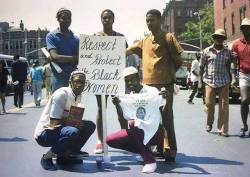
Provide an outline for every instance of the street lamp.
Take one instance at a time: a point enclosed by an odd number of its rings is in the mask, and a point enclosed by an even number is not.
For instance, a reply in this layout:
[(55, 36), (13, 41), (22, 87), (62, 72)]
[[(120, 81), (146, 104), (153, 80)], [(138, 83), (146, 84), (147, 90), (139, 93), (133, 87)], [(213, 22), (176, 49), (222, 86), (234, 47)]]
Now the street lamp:
[(25, 27), (24, 36), (24, 42), (23, 42), (25, 49), (24, 53), (25, 55), (26, 60), (27, 58), (27, 42), (28, 44), (27, 37), (27, 30)]
[(194, 15), (198, 17), (199, 23), (199, 32), (200, 46), (200, 50), (202, 50), (202, 34), (201, 21), (201, 16), (203, 14), (199, 11), (195, 12), (194, 11)]

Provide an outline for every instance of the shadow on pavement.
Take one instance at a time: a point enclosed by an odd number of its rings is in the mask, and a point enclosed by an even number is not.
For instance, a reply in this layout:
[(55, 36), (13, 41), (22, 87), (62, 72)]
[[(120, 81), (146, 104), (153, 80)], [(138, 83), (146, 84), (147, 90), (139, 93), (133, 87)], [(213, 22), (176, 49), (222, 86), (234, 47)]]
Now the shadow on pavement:
[(19, 142), (28, 141), (28, 139), (20, 138), (20, 137), (6, 138), (1, 138), (0, 136), (0, 142)]
[(97, 168), (95, 161), (94, 163), (87, 162), (83, 162), (83, 164), (81, 165), (63, 166), (59, 166), (58, 169), (61, 170), (72, 172), (83, 173), (87, 173), (108, 172), (123, 171), (127, 171), (131, 169), (128, 167), (117, 165), (116, 165), (112, 163), (107, 164), (109, 165), (102, 164), (104, 165), (100, 168)]
[(224, 165), (243, 165), (243, 163), (238, 161), (227, 160), (223, 159), (219, 159), (215, 157), (204, 157), (192, 156), (188, 156), (182, 153), (178, 153), (177, 156), (177, 163), (173, 164), (168, 164), (164, 162), (157, 162), (158, 167), (156, 172), (161, 173), (159, 174), (167, 173), (186, 174), (201, 174), (206, 175), (210, 174), (209, 172), (202, 168), (197, 165), (198, 164), (205, 164)]

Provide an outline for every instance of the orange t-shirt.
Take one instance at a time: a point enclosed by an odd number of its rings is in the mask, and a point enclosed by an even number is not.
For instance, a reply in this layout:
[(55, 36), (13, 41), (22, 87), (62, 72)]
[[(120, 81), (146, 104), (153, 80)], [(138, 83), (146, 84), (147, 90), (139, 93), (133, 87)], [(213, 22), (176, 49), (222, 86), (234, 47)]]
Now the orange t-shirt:
[(174, 60), (175, 56), (180, 54), (183, 50), (179, 43), (176, 39), (173, 34), (164, 32), (157, 37), (151, 34), (143, 39), (139, 41), (132, 46), (127, 49), (127, 51), (130, 51), (142, 57), (143, 83), (148, 84), (167, 84), (175, 82), (175, 67)]

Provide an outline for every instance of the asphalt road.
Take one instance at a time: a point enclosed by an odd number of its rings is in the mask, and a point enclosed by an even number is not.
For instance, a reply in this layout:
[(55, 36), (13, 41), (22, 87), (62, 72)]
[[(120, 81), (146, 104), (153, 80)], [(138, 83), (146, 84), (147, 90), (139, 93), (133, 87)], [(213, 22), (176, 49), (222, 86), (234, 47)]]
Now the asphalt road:
[[(47, 151), (47, 148), (41, 147), (36, 143), (33, 137), (34, 129), (45, 104), (44, 101), (41, 107), (35, 107), (33, 103), (30, 94), (25, 94), (25, 106), (21, 109), (13, 108), (13, 96), (7, 97), (7, 109), (9, 113), (4, 115), (0, 115), (0, 177), (75, 177), (86, 176), (121, 177), (126, 176), (137, 177), (142, 176), (197, 177), (203, 176), (216, 177), (250, 177), (250, 137), (239, 139), (238, 133), (241, 126), (239, 104), (230, 105), (230, 126), (229, 131), (230, 137), (226, 138), (218, 136), (216, 132), (216, 121), (212, 133), (205, 132), (205, 125), (206, 121), (201, 99), (194, 99), (195, 105), (186, 104), (187, 99), (190, 92), (181, 89), (179, 95), (175, 96), (174, 104), (175, 124), (178, 148), (177, 161), (175, 164), (166, 164), (160, 159), (157, 160), (158, 167), (155, 173), (149, 174), (141, 174), (142, 165), (136, 161), (134, 154), (129, 153), (115, 149), (109, 149), (109, 153), (112, 162), (100, 170), (96, 168), (95, 157), (93, 151), (96, 141), (96, 131), (91, 137), (82, 150), (90, 152), (90, 157), (85, 159), (83, 165), (78, 165), (59, 170), (52, 172), (43, 170), (40, 165), (40, 159), (43, 153)], [(120, 128), (117, 120), (115, 110), (109, 99), (108, 104), (107, 119), (108, 134)], [(85, 96), (84, 103), (86, 106), (85, 119), (91, 120), (95, 122), (96, 109), (96, 101), (94, 96)]]

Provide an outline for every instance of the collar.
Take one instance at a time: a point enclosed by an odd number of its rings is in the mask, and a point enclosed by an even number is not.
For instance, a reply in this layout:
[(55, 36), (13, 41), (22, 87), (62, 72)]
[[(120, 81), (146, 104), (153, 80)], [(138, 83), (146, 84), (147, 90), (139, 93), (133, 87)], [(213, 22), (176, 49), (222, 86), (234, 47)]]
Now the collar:
[[(54, 32), (57, 34), (62, 34), (59, 29), (58, 27)], [(68, 31), (69, 29), (69, 34), (72, 35), (73, 35), (73, 33), (69, 28)]]
[(162, 31), (156, 36), (151, 33), (150, 33), (149, 37), (154, 44), (157, 40), (161, 39), (164, 39), (165, 37), (165, 33)]

